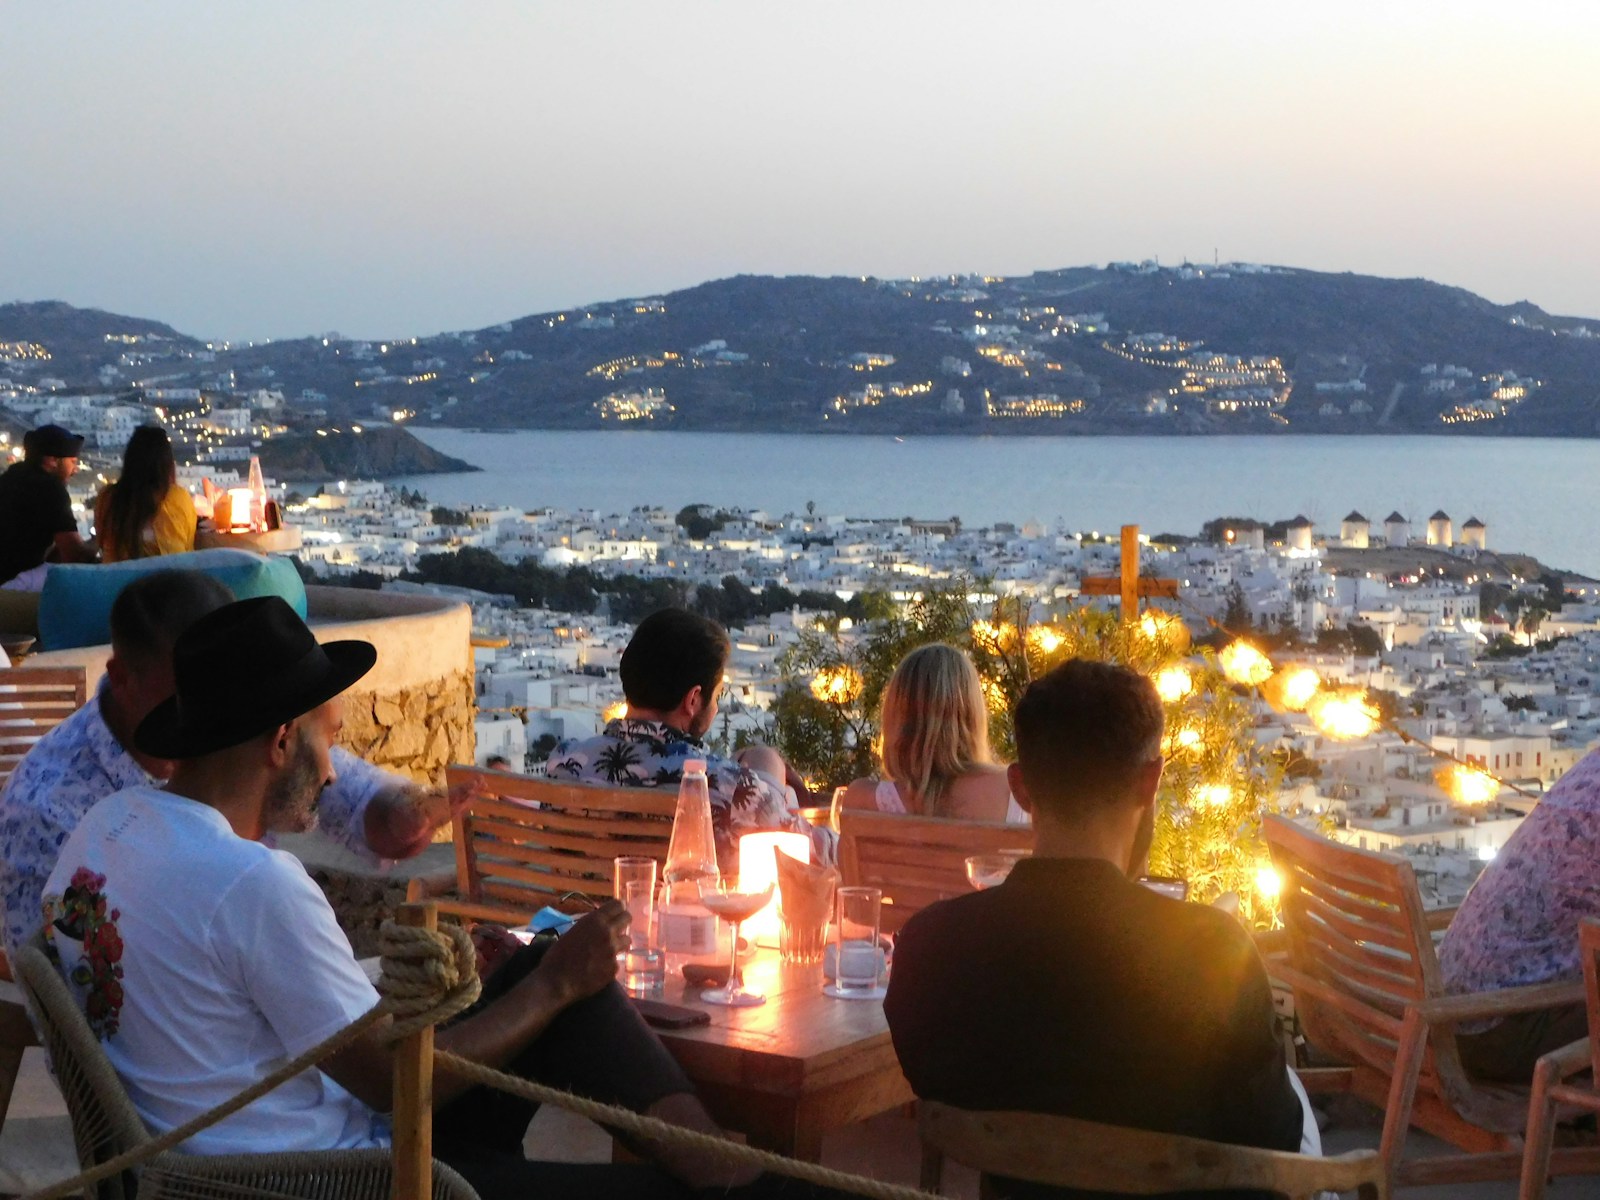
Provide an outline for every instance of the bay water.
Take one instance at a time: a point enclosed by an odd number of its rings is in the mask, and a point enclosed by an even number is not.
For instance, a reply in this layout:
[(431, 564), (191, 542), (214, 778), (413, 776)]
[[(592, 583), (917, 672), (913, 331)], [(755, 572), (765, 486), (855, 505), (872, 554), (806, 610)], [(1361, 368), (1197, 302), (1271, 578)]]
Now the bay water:
[(961, 518), (968, 526), (1037, 521), (1077, 531), (1113, 531), (1123, 523), (1139, 523), (1147, 533), (1195, 534), (1204, 520), (1221, 515), (1273, 520), (1304, 514), (1323, 536), (1338, 537), (1340, 519), (1355, 509), (1372, 521), (1374, 535), (1392, 510), (1402, 513), (1418, 536), (1435, 510), (1447, 512), (1457, 528), (1473, 515), (1487, 524), (1489, 548), (1533, 554), (1548, 566), (1600, 576), (1600, 441), (1585, 439), (1294, 436), (1140, 437), (908, 437), (642, 431), (478, 431), (411, 427), (427, 445), (483, 468), (480, 472), (408, 477), (390, 482), (416, 488), (437, 504), (598, 509), (604, 515), (647, 504), (676, 510), (692, 502), (784, 512), (867, 517)]

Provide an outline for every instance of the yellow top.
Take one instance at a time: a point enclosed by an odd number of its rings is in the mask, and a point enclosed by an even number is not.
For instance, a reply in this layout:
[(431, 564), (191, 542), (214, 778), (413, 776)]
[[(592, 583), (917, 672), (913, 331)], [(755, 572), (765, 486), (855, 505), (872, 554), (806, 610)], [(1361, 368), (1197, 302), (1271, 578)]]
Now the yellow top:
[[(192, 500), (186, 489), (175, 483), (168, 490), (150, 523), (144, 530), (140, 557), (151, 557), (193, 551), (198, 517)], [(111, 493), (116, 484), (105, 489), (96, 505), (96, 526), (103, 562), (110, 563), (133, 557), (115, 544), (105, 519)]]

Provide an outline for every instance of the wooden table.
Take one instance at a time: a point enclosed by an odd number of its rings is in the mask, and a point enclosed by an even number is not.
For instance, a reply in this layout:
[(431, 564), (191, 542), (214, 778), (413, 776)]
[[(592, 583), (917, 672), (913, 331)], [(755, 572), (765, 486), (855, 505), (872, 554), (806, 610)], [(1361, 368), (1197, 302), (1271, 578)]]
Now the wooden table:
[(295, 526), (286, 526), (279, 529), (261, 532), (243, 532), (239, 533), (204, 530), (196, 534), (195, 549), (218, 548), (236, 548), (250, 550), (260, 554), (277, 553), (291, 553), (302, 546), (301, 529)]
[(710, 1011), (711, 1024), (678, 1030), (658, 1030), (662, 1040), (691, 1078), (712, 1116), (727, 1129), (746, 1134), (751, 1144), (808, 1161), (819, 1161), (823, 1133), (910, 1102), (914, 1097), (895, 1056), (880, 1000), (850, 1001), (825, 997), (820, 963), (809, 967), (782, 966), (775, 951), (763, 950), (749, 956), (745, 969), (746, 988), (767, 994), (766, 1005), (737, 1009), (700, 1003), (698, 989), (684, 989), (681, 978), (669, 982), (665, 999)]

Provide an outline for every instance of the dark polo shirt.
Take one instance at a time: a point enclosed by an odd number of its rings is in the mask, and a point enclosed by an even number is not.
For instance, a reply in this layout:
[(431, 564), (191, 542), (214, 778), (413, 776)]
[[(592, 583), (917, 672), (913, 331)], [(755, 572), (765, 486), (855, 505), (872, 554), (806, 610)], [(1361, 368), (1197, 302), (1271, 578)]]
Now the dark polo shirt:
[(78, 531), (66, 485), (59, 479), (47, 473), (37, 464), (24, 461), (13, 464), (0, 477), (0, 584), (41, 564), (57, 533)]
[[(885, 1009), (902, 1068), (917, 1095), (965, 1108), (1034, 1111), (1277, 1150), (1299, 1150), (1303, 1112), (1287, 1077), (1266, 972), (1250, 937), (1236, 919), (1215, 909), (1158, 895), (1095, 859), (1024, 859), (1001, 887), (933, 904), (909, 921), (897, 940)], [(996, 1179), (1001, 1197), (1089, 1195)], [(1206, 1197), (1257, 1195), (1213, 1192)]]

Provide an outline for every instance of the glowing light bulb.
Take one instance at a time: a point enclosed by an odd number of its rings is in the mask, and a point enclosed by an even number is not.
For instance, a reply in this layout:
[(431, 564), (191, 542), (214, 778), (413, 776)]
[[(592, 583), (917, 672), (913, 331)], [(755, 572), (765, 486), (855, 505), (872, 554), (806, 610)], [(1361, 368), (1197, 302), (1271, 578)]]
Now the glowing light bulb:
[(1054, 653), (1064, 642), (1063, 637), (1053, 628), (1046, 626), (1035, 626), (1029, 630), (1028, 638), (1035, 650), (1042, 654), (1047, 655)]
[(1486, 805), (1495, 799), (1500, 789), (1499, 781), (1484, 771), (1458, 764), (1450, 771), (1449, 790), (1456, 801), (1464, 805), (1475, 806)]
[(603, 719), (607, 722), (626, 718), (629, 710), (626, 701), (619, 701), (606, 708), (603, 713)]
[(859, 671), (847, 665), (825, 668), (818, 672), (810, 684), (810, 690), (817, 699), (827, 703), (843, 705), (849, 703), (859, 695), (865, 683)]
[(1230, 785), (1220, 783), (1207, 785), (1197, 788), (1194, 794), (1196, 805), (1200, 807), (1220, 808), (1229, 805), (1233, 798), (1233, 790)]
[(1270, 900), (1276, 900), (1282, 892), (1283, 880), (1281, 874), (1272, 865), (1264, 865), (1257, 870), (1255, 877), (1255, 885), (1258, 892), (1263, 898)]
[(1357, 690), (1331, 692), (1322, 691), (1313, 697), (1306, 710), (1316, 728), (1328, 736), (1342, 740), (1358, 739), (1370, 735), (1377, 727), (1380, 713), (1365, 701), (1364, 692)]
[(1219, 661), (1227, 678), (1234, 683), (1252, 687), (1260, 685), (1271, 676), (1273, 668), (1267, 656), (1250, 643), (1241, 640), (1233, 642), (1220, 652)]
[(1139, 627), (1140, 633), (1148, 639), (1162, 643), (1175, 652), (1181, 653), (1189, 648), (1190, 634), (1187, 626), (1179, 616), (1158, 610), (1148, 610), (1140, 616)]
[(1174, 665), (1161, 669), (1154, 678), (1154, 685), (1161, 700), (1167, 704), (1175, 703), (1191, 693), (1194, 689), (1193, 675), (1187, 667), (1182, 665)]

